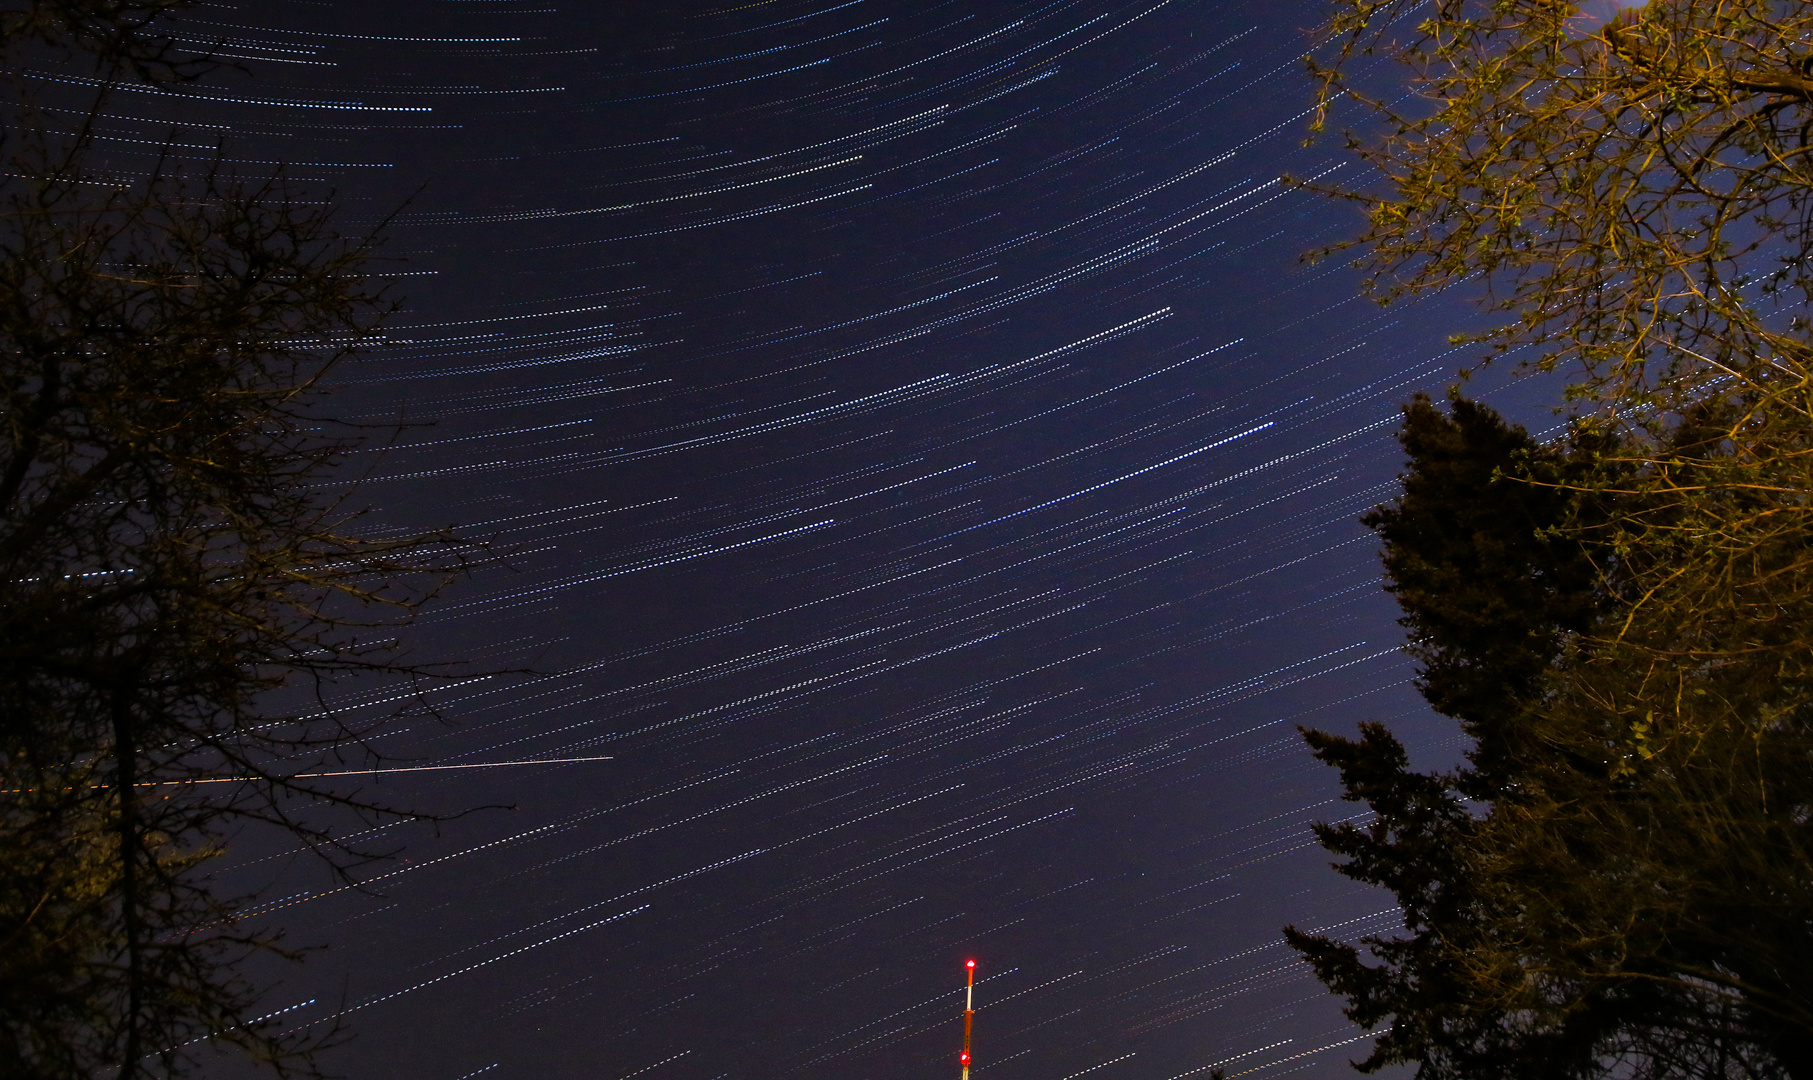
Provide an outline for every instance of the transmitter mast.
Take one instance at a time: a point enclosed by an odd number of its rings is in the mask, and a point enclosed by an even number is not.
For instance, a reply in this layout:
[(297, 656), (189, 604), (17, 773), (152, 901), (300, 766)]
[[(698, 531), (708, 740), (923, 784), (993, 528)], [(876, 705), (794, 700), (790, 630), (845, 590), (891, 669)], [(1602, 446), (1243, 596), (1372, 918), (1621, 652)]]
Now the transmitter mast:
[(973, 991), (976, 962), (973, 958), (966, 962), (967, 978), (964, 1021), (963, 1047), (960, 1055), (961, 1073), (961, 1080), (969, 1080), (971, 1060), (971, 1037), (974, 1011), (973, 1006)]

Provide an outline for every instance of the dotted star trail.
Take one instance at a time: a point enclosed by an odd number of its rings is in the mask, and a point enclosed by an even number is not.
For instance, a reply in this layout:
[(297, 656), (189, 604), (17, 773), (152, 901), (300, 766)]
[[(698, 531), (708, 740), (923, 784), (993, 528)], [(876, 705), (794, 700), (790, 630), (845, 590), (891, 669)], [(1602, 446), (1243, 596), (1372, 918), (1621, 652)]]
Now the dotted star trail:
[[(147, 174), (170, 141), (336, 194), (343, 229), (387, 235), (375, 272), (407, 301), (370, 350), (336, 371), (333, 408), (358, 422), (408, 421), (395, 444), (355, 455), (358, 495), (382, 530), (458, 523), (509, 552), (427, 611), (412, 652), (509, 671), (434, 691), (448, 722), (402, 721), (373, 739), (386, 763), (332, 780), (440, 812), (490, 806), (440, 827), (390, 824), (371, 835), (404, 854), (334, 882), (305, 856), (248, 838), (225, 873), (261, 891), (251, 916), (325, 947), (271, 993), (285, 1023), (355, 1030), (329, 1066), (352, 1077), (701, 1080), (956, 1076), (966, 957), (978, 957), (973, 1071), (987, 1080), (1130, 1080), (1339, 1074), (1368, 1044), (1279, 937), (1286, 922), (1353, 938), (1398, 926), (1390, 901), (1333, 875), (1308, 826), (1354, 816), (1295, 729), (1389, 719), (1425, 754), (1453, 754), (1454, 739), (1420, 707), (1361, 513), (1393, 495), (1397, 403), (1448, 381), (1467, 358), (1443, 343), (1460, 314), (1440, 299), (1383, 309), (1361, 302), (1345, 266), (1297, 258), (1356, 229), (1353, 213), (1278, 180), (1356, 174), (1334, 140), (1306, 147), (1305, 35), (1321, 4), (1153, 0), (579, 3), (569, 0), (301, 1), (196, 7), (181, 32), (243, 65), (190, 89), (136, 88), (111, 102), (99, 130), (121, 172)], [(405, 688), (352, 687), (336, 704), (380, 716)], [(46, 99), (81, 101), (79, 73), (38, 71)]]

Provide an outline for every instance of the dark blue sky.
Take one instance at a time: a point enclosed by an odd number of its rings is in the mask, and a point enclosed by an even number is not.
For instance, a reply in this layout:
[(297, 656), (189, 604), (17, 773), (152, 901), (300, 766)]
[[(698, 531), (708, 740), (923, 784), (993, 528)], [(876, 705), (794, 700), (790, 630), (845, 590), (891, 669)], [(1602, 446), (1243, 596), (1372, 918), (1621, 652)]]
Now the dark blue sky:
[(1357, 228), (1354, 212), (1278, 184), (1279, 172), (1358, 178), (1334, 141), (1303, 149), (1311, 92), (1300, 60), (1319, 2), (802, 2), (628, 4), (543, 0), (274, 1), (198, 8), (190, 25), (248, 63), (181, 98), (123, 93), (106, 135), (160, 140), (173, 120), (225, 135), (228, 157), (335, 188), (351, 228), (396, 209), (384, 269), (409, 299), (383, 346), (338, 373), (347, 414), (433, 421), (375, 464), (363, 495), (390, 524), (461, 523), (514, 544), (514, 558), (456, 589), (422, 624), (416, 653), (537, 669), (443, 692), (453, 729), (416, 722), (375, 745), (414, 766), (609, 755), (612, 760), (390, 775), (379, 790), (436, 809), (507, 802), (442, 828), (394, 827), (409, 860), (374, 868), (372, 891), (336, 890), (307, 859), (260, 881), (293, 942), (327, 944), (271, 998), (300, 1024), (345, 1014), (357, 1036), (329, 1064), (360, 1080), (685, 1080), (955, 1077), (963, 959), (978, 957), (977, 1080), (1173, 1080), (1225, 1061), (1230, 1076), (1339, 1075), (1364, 1049), (1330, 997), (1279, 941), (1283, 923), (1357, 934), (1395, 925), (1390, 903), (1331, 874), (1307, 826), (1352, 812), (1294, 729), (1388, 719), (1426, 754), (1453, 754), (1454, 741), (1420, 706), (1360, 513), (1392, 494), (1396, 405), (1415, 390), (1442, 387), (1465, 358), (1443, 344), (1455, 308), (1372, 306), (1340, 267), (1304, 268), (1298, 255)]

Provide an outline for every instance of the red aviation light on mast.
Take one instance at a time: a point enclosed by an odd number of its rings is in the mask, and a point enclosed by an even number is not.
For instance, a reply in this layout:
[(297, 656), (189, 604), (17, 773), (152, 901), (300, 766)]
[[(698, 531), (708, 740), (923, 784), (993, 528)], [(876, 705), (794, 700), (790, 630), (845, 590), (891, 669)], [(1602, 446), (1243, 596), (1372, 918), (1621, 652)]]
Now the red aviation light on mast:
[(965, 964), (967, 976), (963, 1045), (960, 1055), (961, 1074), (962, 1080), (969, 1080), (971, 1058), (970, 1047), (974, 1012), (973, 1005), (973, 992), (976, 963), (975, 959), (968, 959)]

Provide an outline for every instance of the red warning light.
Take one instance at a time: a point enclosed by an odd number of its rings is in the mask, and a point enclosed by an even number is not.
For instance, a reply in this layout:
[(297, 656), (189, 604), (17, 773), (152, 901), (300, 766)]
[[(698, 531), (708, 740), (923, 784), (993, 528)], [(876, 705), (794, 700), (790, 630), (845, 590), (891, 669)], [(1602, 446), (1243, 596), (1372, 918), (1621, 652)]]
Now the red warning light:
[(960, 1063), (964, 1065), (968, 1065), (970, 1061), (970, 1056), (967, 1052), (960, 1054)]
[(974, 968), (976, 965), (976, 961), (972, 959), (966, 962), (966, 967), (970, 968)]

